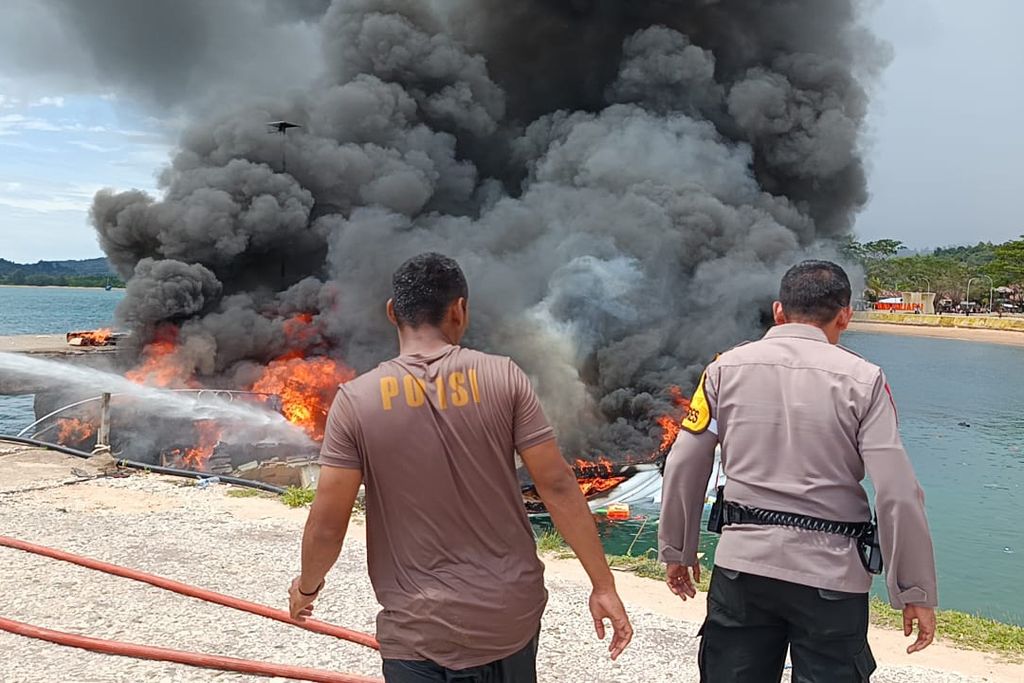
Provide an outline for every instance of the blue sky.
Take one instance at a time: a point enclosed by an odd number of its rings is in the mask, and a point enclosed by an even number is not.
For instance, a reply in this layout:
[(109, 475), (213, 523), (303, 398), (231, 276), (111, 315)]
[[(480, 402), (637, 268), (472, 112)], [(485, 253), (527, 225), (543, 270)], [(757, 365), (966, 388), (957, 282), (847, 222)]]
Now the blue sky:
[(1024, 23), (1024, 3), (1019, 0), (975, 0), (969, 3), (946, 0), (886, 0), (870, 18), (873, 31), (892, 46), (894, 57), (872, 94), (866, 144), (871, 202), (858, 219), (856, 230), (861, 239), (898, 238), (915, 248), (1014, 239), (1024, 234), (1024, 213), (1021, 202), (1024, 186), (1024, 45), (1020, 34)]
[(166, 126), (137, 112), (112, 97), (50, 95), (26, 101), (0, 95), (0, 233), (3, 237), (0, 257), (24, 263), (41, 259), (87, 258), (102, 255), (86, 218), (95, 191), (108, 186), (156, 191), (156, 173), (169, 159), (170, 149)]
[[(914, 248), (1011, 239), (1024, 233), (1024, 217), (1020, 199), (1024, 186), (1024, 45), (1018, 34), (1024, 23), (1024, 3), (1017, 0), (979, 0), (970, 4), (942, 0), (864, 0), (877, 6), (868, 19), (873, 32), (891, 45), (894, 58), (873, 88), (864, 144), (872, 200), (857, 220), (856, 232), (861, 239), (898, 238)], [(161, 113), (151, 100), (143, 104), (107, 94), (81, 52), (34, 0), (13, 0), (21, 14), (9, 12), (0, 26), (0, 257), (27, 263), (41, 259), (86, 258), (101, 255), (87, 216), (92, 196), (101, 187), (155, 191), (157, 173), (169, 160), (173, 141), (181, 127), (181, 118)], [(271, 89), (280, 88), (281, 76), (273, 70), (281, 49), (261, 50), (260, 45), (293, 46), (297, 62), (311, 64), (315, 50), (293, 27), (257, 39), (260, 23), (239, 9), (258, 7), (243, 3), (227, 12), (223, 25), (248, 37), (253, 51), (243, 58)], [(238, 72), (227, 71), (222, 83), (242, 82)], [(4, 78), (5, 58), (16, 75)]]

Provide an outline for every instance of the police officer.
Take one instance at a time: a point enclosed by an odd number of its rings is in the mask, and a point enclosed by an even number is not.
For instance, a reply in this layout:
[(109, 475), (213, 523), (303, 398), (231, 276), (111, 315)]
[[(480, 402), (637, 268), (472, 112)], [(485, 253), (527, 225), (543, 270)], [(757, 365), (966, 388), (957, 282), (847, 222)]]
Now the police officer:
[[(668, 565), (668, 587), (684, 600), (694, 597), (701, 570), (696, 557), (701, 516), (718, 443), (727, 482), (712, 513), (721, 526), (699, 656), (702, 683), (756, 683), (781, 680), (788, 647), (795, 681), (803, 683), (867, 682), (876, 665), (867, 642), (868, 596), (872, 576), (884, 559), (890, 604), (903, 611), (905, 636), (917, 625), (918, 635), (907, 653), (923, 650), (934, 638), (937, 597), (933, 550), (921, 490), (900, 439), (893, 398), (881, 369), (836, 344), (852, 318), (850, 282), (844, 270), (829, 261), (804, 261), (786, 272), (773, 310), (775, 325), (762, 339), (724, 353), (705, 369), (666, 465), (659, 539), (661, 560)], [(872, 524), (868, 500), (861, 483), (866, 471), (874, 484), (877, 527)]]

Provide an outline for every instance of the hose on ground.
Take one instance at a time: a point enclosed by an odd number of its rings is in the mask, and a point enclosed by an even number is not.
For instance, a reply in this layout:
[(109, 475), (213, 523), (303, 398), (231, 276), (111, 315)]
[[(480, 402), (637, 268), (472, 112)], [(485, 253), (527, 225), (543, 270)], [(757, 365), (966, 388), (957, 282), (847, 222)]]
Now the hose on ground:
[[(265, 483), (232, 476), (215, 474), (190, 470), (153, 465), (126, 459), (116, 459), (116, 464), (120, 466), (148, 471), (154, 473), (202, 480), (215, 478), (222, 483), (251, 488), (280, 495), (286, 492), (284, 488)], [(51, 443), (30, 438), (10, 435), (0, 435), (0, 441), (6, 441), (48, 449), (84, 459), (92, 457), (90, 453), (59, 444)]]
[[(154, 659), (217, 669), (332, 683), (380, 683), (378, 679), (284, 665), (189, 652), (123, 642), (98, 639), (41, 628), (0, 617), (0, 629), (21, 635), (98, 652), (148, 659)], [(373, 636), (328, 623), (309, 619), (302, 621), (293, 620), (287, 612), (151, 574), (9, 537), (0, 536), (0, 545), (71, 563), (117, 576), (142, 582), (177, 593), (283, 622), (314, 632), (332, 636), (379, 650), (379, 645)]]
[(0, 617), (0, 629), (22, 636), (44, 640), (53, 643), (103, 653), (137, 658), (171, 662), (212, 669), (327, 683), (381, 683), (380, 679), (302, 667), (176, 650), (172, 649), (94, 638), (47, 629)]
[(379, 645), (373, 636), (317, 620), (308, 619), (300, 622), (292, 619), (288, 612), (186, 584), (148, 573), (5, 536), (0, 536), (0, 545), (75, 564), (91, 569), (142, 582), (170, 591), (290, 624), (311, 631), (350, 641), (374, 649), (379, 649)]

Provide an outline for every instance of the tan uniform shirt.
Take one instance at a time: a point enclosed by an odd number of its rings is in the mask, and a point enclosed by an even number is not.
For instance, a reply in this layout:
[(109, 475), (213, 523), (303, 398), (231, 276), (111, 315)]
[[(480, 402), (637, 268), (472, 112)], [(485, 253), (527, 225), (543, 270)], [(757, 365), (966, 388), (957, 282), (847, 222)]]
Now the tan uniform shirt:
[(526, 375), (509, 359), (451, 346), (429, 356), (405, 354), (341, 386), (329, 415), (321, 457), (322, 465), (363, 470), (366, 491), (367, 551), (369, 575), (382, 610), (377, 619), (377, 635), (384, 659), (431, 660), (454, 670), (482, 665), (515, 654), (537, 635), (547, 596), (533, 534), (525, 512), (513, 454), (555, 438)]
[[(713, 421), (704, 433), (681, 432), (667, 459), (659, 536), (661, 561), (690, 565), (695, 563), (701, 517), (716, 444), (721, 443), (726, 501), (838, 521), (863, 522), (870, 519), (869, 503), (861, 483), (867, 470), (876, 491), (876, 506), (890, 601), (898, 609), (909, 603), (936, 607), (937, 593), (933, 549), (924, 509), (923, 495), (899, 436), (896, 409), (881, 368), (840, 347), (829, 344), (822, 330), (811, 325), (789, 324), (773, 327), (763, 339), (725, 352), (707, 368), (703, 385)], [(783, 527), (734, 525), (725, 527), (716, 552), (716, 564), (729, 569), (825, 589), (859, 593), (869, 591), (872, 579), (861, 563), (855, 541), (842, 536)]]

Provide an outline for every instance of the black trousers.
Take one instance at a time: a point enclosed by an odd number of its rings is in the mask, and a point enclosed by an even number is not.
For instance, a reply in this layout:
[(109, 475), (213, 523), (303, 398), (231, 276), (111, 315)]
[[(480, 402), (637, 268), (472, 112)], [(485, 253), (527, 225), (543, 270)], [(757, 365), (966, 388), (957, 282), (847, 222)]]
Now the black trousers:
[(701, 630), (702, 640), (699, 653), (701, 683), (778, 683), (782, 677), (787, 649), (790, 653), (793, 683), (866, 683), (876, 666), (867, 641), (868, 613), (868, 595), (830, 591), (714, 567), (708, 597), (708, 616)]
[(482, 666), (459, 670), (448, 669), (430, 661), (416, 661), (387, 659), (383, 660), (383, 675), (386, 683), (536, 683), (536, 658), (539, 635), (518, 652), (503, 659)]

